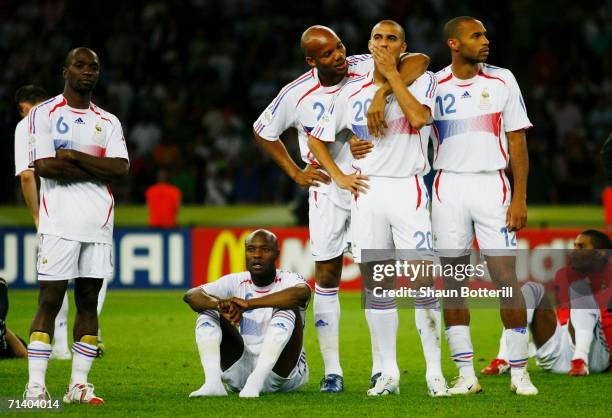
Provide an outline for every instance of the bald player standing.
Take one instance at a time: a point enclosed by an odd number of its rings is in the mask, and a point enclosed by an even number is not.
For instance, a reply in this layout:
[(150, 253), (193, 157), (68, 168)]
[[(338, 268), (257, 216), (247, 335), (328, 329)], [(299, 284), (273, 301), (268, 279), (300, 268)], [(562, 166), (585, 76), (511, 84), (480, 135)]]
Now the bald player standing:
[[(308, 135), (336, 94), (347, 82), (373, 70), (373, 61), (369, 55), (346, 56), (346, 48), (331, 28), (316, 25), (306, 29), (301, 38), (301, 47), (310, 70), (284, 87), (254, 123), (255, 139), (283, 170), (300, 186), (309, 186), (309, 229), (312, 255), (315, 261), (315, 274), (314, 319), (325, 368), (325, 375), (321, 382), (320, 391), (325, 392), (341, 392), (343, 388), (343, 372), (339, 362), (338, 332), (340, 313), (338, 293), (342, 269), (342, 256), (349, 242), (350, 206), (350, 193), (337, 187), (320, 167), (307, 145)], [(404, 57), (401, 68), (403, 81), (409, 84), (425, 71), (430, 59), (420, 53)], [(301, 157), (306, 166), (302, 170), (291, 157), (279, 138), (282, 133), (292, 127), (297, 129)], [(330, 152), (338, 165), (348, 170), (352, 159), (348, 143), (349, 133), (340, 133)], [(384, 101), (391, 89), (387, 83), (380, 90), (375, 99)], [(379, 371), (378, 356), (374, 355), (373, 375)]]

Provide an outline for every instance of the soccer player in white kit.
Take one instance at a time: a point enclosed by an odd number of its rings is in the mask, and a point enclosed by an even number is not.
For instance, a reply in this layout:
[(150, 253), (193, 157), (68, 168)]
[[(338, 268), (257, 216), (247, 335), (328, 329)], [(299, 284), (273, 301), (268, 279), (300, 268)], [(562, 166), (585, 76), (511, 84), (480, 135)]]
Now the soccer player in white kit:
[(116, 117), (91, 103), (91, 93), (99, 79), (100, 63), (96, 53), (86, 47), (72, 49), (67, 55), (63, 70), (65, 84), (63, 93), (33, 108), (28, 117), (30, 160), (41, 179), (39, 222), (39, 246), (37, 267), (39, 286), (39, 303), (31, 328), (28, 356), (29, 380), (23, 397), (27, 399), (49, 399), (45, 378), (51, 347), (55, 319), (70, 279), (75, 279), (74, 292), (77, 311), (75, 319), (72, 370), (69, 386), (63, 398), (64, 403), (104, 403), (96, 394), (87, 377), (96, 354), (98, 324), (97, 307), (98, 295), (104, 281), (113, 277), (112, 237), (114, 218), (114, 199), (109, 184), (126, 178), (129, 168), (129, 158), (120, 122)]
[[(296, 183), (302, 186), (309, 186), (309, 226), (311, 249), (315, 264), (315, 292), (313, 305), (315, 325), (326, 374), (321, 381), (320, 390), (324, 392), (341, 392), (343, 388), (343, 373), (339, 359), (338, 336), (340, 309), (338, 293), (342, 269), (342, 256), (349, 242), (350, 202), (350, 193), (337, 187), (319, 167), (317, 162), (307, 145), (307, 136), (339, 90), (347, 82), (373, 70), (373, 61), (369, 55), (346, 56), (346, 49), (336, 34), (329, 28), (317, 25), (306, 29), (301, 38), (301, 46), (307, 62), (312, 69), (284, 87), (254, 123), (254, 135), (259, 144)], [(402, 62), (402, 77), (409, 82), (422, 74), (429, 62), (429, 58), (417, 53), (404, 58)], [(282, 133), (292, 127), (297, 129), (299, 145), (302, 161), (308, 165), (302, 171), (289, 155), (279, 138)], [(332, 155), (340, 166), (348, 170), (351, 159), (348, 143), (349, 135), (339, 135), (333, 146)], [(373, 376), (380, 370), (376, 355), (373, 367)]]
[[(491, 278), (498, 287), (512, 287), (512, 297), (501, 299), (501, 314), (511, 368), (511, 390), (521, 395), (534, 395), (538, 393), (527, 372), (528, 342), (525, 302), (518, 286), (515, 268), (516, 231), (525, 226), (527, 214), (526, 201), (526, 187), (528, 164), (525, 130), (531, 127), (518, 84), (510, 70), (485, 64), (489, 51), (489, 43), (483, 23), (471, 17), (459, 17), (451, 20), (444, 26), (444, 34), (452, 56), (452, 64), (437, 73), (438, 89), (435, 98), (433, 136), (435, 153), (433, 165), (438, 171), (434, 181), (432, 220), (434, 247), (439, 254), (443, 264), (468, 264), (475, 232), (479, 247), (485, 256)], [(453, 359), (461, 374), (449, 390), (454, 394), (476, 393), (481, 390), (473, 365), (473, 350), (469, 328), (469, 309), (464, 298), (445, 300), (446, 335)], [(512, 190), (504, 172), (509, 162), (512, 168), (514, 181)], [(468, 284), (449, 279), (443, 284), (447, 288), (459, 288)]]
[[(18, 89), (16, 93), (16, 101), (22, 120), (17, 124), (14, 137), (15, 167), (15, 175), (20, 177), (21, 190), (26, 204), (38, 230), (39, 209), (38, 192), (36, 178), (33, 168), (29, 166), (29, 151), (28, 147), (29, 131), (27, 116), (31, 108), (48, 99), (48, 95), (42, 88), (32, 85), (27, 85)], [(63, 300), (61, 308), (56, 317), (55, 322), (53, 345), (51, 359), (67, 360), (72, 357), (68, 345), (68, 312), (69, 306), (67, 293)], [(100, 291), (98, 299), (98, 314), (99, 316), (105, 299), (107, 283), (105, 281)], [(101, 330), (98, 329), (98, 356), (103, 352), (103, 345), (101, 341)]]
[[(411, 250), (415, 252), (408, 261), (425, 260), (430, 264), (432, 257), (429, 200), (422, 176), (428, 172), (427, 148), (430, 127), (425, 125), (430, 119), (436, 87), (435, 77), (428, 71), (407, 88), (400, 78), (397, 68), (400, 55), (407, 48), (403, 28), (394, 21), (384, 20), (373, 27), (369, 44), (376, 63), (375, 71), (367, 75), (350, 81), (344, 86), (310, 134), (308, 145), (321, 164), (339, 186), (355, 193), (351, 208), (355, 262), (365, 262), (363, 250)], [(367, 393), (371, 396), (399, 393), (399, 371), (396, 355), (396, 341), (398, 318), (396, 301), (389, 297), (370, 298), (365, 307), (371, 312), (370, 331), (377, 339), (382, 362), (382, 375)], [(441, 369), (440, 346), (441, 313), (437, 297), (420, 297), (415, 300), (415, 318), (427, 364), (426, 378), (430, 396), (449, 396)], [(364, 159), (352, 162), (352, 167), (357, 173), (349, 174), (335, 163), (326, 145), (335, 141), (338, 133), (348, 129), (360, 138), (374, 142), (372, 152)], [(387, 128), (384, 136), (377, 138), (369, 135), (365, 119), (365, 114), (378, 86), (386, 81), (391, 85), (394, 95), (389, 97), (385, 118)], [(431, 277), (418, 277), (417, 288), (433, 286)], [(365, 182), (369, 178), (369, 189), (365, 192), (367, 186)]]
[(276, 235), (266, 230), (257, 230), (250, 234), (245, 241), (245, 251), (247, 271), (230, 274), (198, 287), (189, 290), (184, 297), (184, 301), (199, 314), (196, 322), (195, 337), (205, 376), (205, 382), (201, 388), (191, 393), (189, 397), (214, 396), (227, 396), (224, 382), (231, 391), (240, 392), (239, 397), (259, 397), (261, 393), (295, 391), (307, 383), (309, 375), (303, 343), (303, 331), (305, 323), (305, 313), (310, 297), (310, 287), (299, 274), (275, 268), (279, 253)]

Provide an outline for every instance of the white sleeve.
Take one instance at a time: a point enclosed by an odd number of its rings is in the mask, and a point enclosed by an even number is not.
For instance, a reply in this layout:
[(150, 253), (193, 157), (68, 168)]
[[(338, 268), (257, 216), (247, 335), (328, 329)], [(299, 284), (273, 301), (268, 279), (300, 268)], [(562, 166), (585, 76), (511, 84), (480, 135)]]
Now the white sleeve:
[(310, 133), (310, 135), (324, 142), (335, 142), (336, 138), (336, 134), (345, 129), (349, 129), (349, 124), (347, 120), (349, 112), (347, 112), (348, 100), (349, 95), (346, 93), (350, 90), (343, 88), (334, 98), (317, 123)]
[(52, 135), (51, 119), (46, 110), (48, 108), (41, 106), (37, 106), (30, 111), (28, 116), (29, 136), (28, 147), (29, 145), (29, 165), (33, 166), (34, 161), (46, 158), (55, 157), (56, 152)]
[(367, 54), (362, 54), (360, 55), (354, 55), (347, 57), (348, 69), (348, 73), (350, 74), (362, 76), (374, 70), (374, 61), (371, 55)]
[(236, 296), (235, 288), (235, 284), (237, 283), (236, 279), (234, 275), (227, 275), (222, 277), (215, 281), (202, 285), (202, 289), (208, 294), (216, 297), (222, 299), (224, 299)]
[(29, 151), (28, 146), (29, 136), (27, 123), (29, 119), (25, 118), (18, 123), (15, 130), (14, 143), (15, 176), (17, 176), (27, 170), (32, 170), (29, 166), (29, 157), (28, 153)]
[(434, 99), (437, 87), (437, 81), (435, 76), (431, 71), (427, 71), (416, 80), (413, 84), (409, 86), (409, 90), (414, 97), (420, 103), (429, 107), (433, 112), (434, 104)]
[(291, 107), (293, 102), (291, 93), (287, 93), (287, 86), (285, 86), (254, 123), (253, 128), (257, 135), (269, 141), (278, 141), (281, 134), (294, 125), (295, 119), (295, 109), (291, 112)]
[(113, 115), (109, 115), (110, 117), (112, 128), (109, 139), (107, 143), (106, 151), (105, 156), (112, 158), (121, 158), (125, 159), (129, 161), (129, 157), (125, 140), (121, 124), (117, 117)]
[(505, 104), (502, 115), (503, 125), (504, 132), (509, 132), (532, 127), (532, 125), (528, 117), (525, 104), (518, 84), (515, 78), (511, 72), (509, 70), (503, 79), (507, 82), (508, 93), (508, 98)]
[(305, 286), (309, 288), (311, 287), (306, 280), (302, 276), (297, 273), (291, 272), (285, 272), (283, 276), (282, 282), (282, 286), (283, 290), (289, 288), (297, 286)]

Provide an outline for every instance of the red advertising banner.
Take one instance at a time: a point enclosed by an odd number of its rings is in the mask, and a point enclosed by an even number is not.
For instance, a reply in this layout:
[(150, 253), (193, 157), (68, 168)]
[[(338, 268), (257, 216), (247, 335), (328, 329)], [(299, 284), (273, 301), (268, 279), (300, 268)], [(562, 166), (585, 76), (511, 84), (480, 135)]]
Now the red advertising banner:
[[(192, 282), (194, 286), (215, 280), (223, 275), (245, 270), (244, 239), (255, 229), (239, 228), (193, 228), (192, 233)], [(304, 227), (290, 227), (286, 228), (268, 228), (277, 235), (281, 252), (279, 267), (296, 272), (312, 281), (314, 274), (314, 262), (311, 255), (308, 229)], [(572, 247), (573, 240), (580, 231), (579, 229), (527, 229), (518, 233), (518, 248), (528, 250), (568, 249)], [(528, 259), (520, 259), (517, 266), (519, 281), (535, 278), (545, 282), (552, 279), (558, 267), (546, 251), (531, 251)], [(359, 269), (352, 261), (351, 254), (346, 254), (344, 260), (341, 288), (359, 290), (361, 283)]]

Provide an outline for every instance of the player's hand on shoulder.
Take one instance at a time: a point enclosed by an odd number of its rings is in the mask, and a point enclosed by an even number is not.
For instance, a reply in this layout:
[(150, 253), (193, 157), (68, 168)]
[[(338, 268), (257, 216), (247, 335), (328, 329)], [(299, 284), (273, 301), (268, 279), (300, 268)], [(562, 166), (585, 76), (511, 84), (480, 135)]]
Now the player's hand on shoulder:
[(371, 152), (373, 145), (370, 141), (361, 140), (357, 137), (353, 135), (349, 141), (350, 149), (352, 154), (355, 159), (360, 159), (364, 158), (367, 154)]
[(330, 177), (319, 169), (317, 165), (308, 164), (303, 170), (298, 173), (294, 180), (298, 185), (303, 186), (313, 186), (318, 187), (321, 182), (328, 185), (331, 181)]
[(356, 196), (358, 196), (360, 192), (365, 193), (369, 187), (365, 181), (369, 179), (368, 177), (357, 172), (347, 175), (343, 175), (336, 180), (337, 185), (341, 188), (349, 191)]
[(369, 134), (378, 137), (382, 137), (387, 127), (384, 115), (386, 104), (386, 98), (381, 88), (375, 94), (369, 107), (367, 113), (367, 122)]
[(525, 227), (527, 222), (527, 206), (525, 200), (517, 200), (513, 199), (511, 202), (507, 211), (506, 221), (506, 225), (509, 231), (517, 231)]
[(372, 54), (377, 68), (381, 75), (387, 79), (393, 74), (398, 73), (396, 60), (388, 49), (375, 46), (371, 43), (369, 43), (369, 49)]

